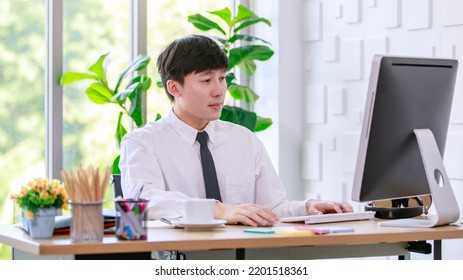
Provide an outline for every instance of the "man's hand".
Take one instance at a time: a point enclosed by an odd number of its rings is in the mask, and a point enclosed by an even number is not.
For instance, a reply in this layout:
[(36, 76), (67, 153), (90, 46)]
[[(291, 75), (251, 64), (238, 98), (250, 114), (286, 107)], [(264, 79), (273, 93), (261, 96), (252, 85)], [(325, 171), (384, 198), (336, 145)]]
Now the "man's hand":
[(227, 224), (235, 224), (240, 223), (251, 226), (255, 227), (260, 226), (271, 226), (279, 219), (275, 213), (268, 209), (262, 206), (255, 204), (249, 204), (233, 205), (221, 203), (217, 203), (215, 209), (215, 219), (222, 219), (227, 221)]
[(306, 210), (309, 215), (316, 215), (330, 213), (339, 213), (352, 212), (353, 210), (352, 206), (349, 203), (345, 202), (322, 201), (320, 200), (309, 200), (306, 204)]

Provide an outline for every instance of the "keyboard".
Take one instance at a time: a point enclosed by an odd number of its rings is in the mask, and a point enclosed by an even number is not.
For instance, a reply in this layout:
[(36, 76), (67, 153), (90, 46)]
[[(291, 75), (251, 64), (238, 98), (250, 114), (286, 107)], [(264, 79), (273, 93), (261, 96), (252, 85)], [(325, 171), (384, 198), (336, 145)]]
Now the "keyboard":
[(350, 221), (372, 219), (374, 218), (375, 212), (373, 211), (367, 211), (363, 212), (359, 212), (337, 213), (317, 215), (312, 215), (298, 216), (281, 218), (279, 221), (282, 222), (303, 222), (306, 224), (313, 224), (328, 223)]

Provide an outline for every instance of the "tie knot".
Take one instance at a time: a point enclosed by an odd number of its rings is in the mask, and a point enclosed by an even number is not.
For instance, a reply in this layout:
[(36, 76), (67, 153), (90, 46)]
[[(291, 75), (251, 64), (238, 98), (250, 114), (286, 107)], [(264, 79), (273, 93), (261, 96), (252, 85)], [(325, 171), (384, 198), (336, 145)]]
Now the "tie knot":
[(207, 132), (203, 131), (202, 132), (198, 132), (196, 139), (201, 145), (207, 145), (208, 137), (208, 136)]

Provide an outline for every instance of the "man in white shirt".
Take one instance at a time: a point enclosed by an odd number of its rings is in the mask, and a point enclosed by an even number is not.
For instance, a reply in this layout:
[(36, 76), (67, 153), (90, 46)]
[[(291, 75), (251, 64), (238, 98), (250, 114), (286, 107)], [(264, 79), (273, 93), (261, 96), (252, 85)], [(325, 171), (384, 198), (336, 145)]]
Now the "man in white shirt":
[(196, 139), (198, 132), (205, 131), (209, 137), (208, 146), (214, 161), (220, 193), (221, 202), (216, 203), (215, 218), (225, 220), (230, 224), (240, 223), (252, 226), (270, 226), (281, 217), (334, 212), (351, 212), (352, 208), (349, 204), (318, 200), (288, 201), (285, 189), (278, 177), (263, 145), (256, 135), (244, 127), (219, 120), (227, 88), (225, 78), (228, 65), (227, 57), (214, 40), (205, 36), (191, 35), (173, 41), (158, 57), (158, 68), (166, 93), (174, 105), (167, 117), (126, 134), (121, 144), (121, 157), (120, 164), (123, 193), (125, 197), (135, 197), (143, 186), (141, 197), (149, 199), (149, 218), (174, 217), (179, 215), (174, 206), (178, 200), (193, 198), (205, 198), (206, 194), (200, 155), (200, 145)]

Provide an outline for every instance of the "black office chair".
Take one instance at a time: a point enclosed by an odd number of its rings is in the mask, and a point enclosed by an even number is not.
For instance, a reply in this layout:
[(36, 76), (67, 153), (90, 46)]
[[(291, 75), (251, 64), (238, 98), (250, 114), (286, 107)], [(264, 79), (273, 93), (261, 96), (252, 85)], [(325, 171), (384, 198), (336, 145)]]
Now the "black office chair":
[(120, 197), (124, 197), (123, 196), (121, 185), (121, 175), (119, 174), (112, 174), (112, 181), (114, 194), (114, 198)]

